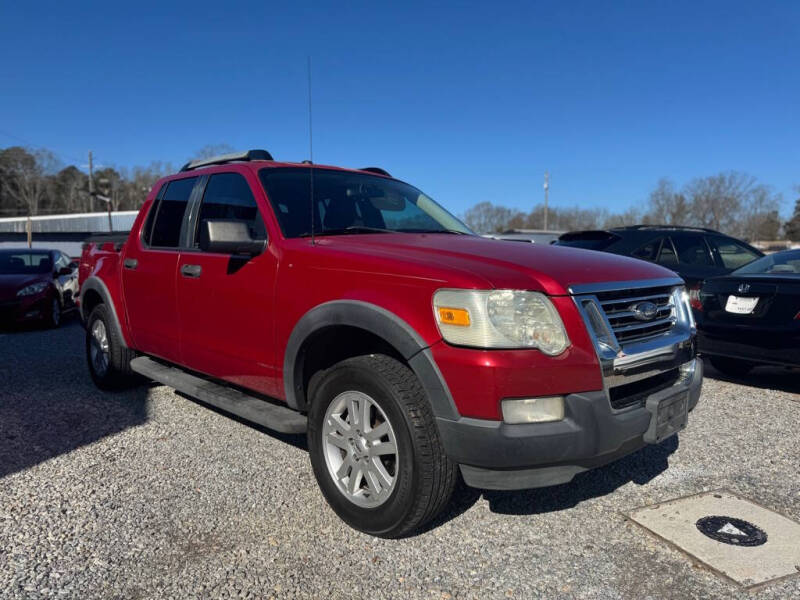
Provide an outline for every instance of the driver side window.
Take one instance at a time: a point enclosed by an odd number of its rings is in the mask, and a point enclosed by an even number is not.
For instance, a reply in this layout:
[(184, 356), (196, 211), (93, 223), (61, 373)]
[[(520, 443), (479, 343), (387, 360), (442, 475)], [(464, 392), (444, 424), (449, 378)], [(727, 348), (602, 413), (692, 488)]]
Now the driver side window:
[(267, 238), (266, 228), (249, 185), (245, 178), (240, 173), (219, 173), (211, 176), (206, 186), (200, 208), (196, 233), (194, 243), (194, 248), (199, 248), (201, 238), (208, 234), (203, 221), (214, 220), (230, 220), (244, 222), (247, 226), (251, 238), (255, 240), (263, 240)]

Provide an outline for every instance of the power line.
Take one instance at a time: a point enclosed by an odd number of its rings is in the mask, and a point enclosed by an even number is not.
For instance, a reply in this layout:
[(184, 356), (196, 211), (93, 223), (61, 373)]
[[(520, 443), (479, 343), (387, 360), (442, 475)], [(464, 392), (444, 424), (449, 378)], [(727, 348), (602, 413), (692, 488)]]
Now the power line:
[[(23, 144), (28, 147), (34, 148), (38, 147), (37, 145), (30, 142), (30, 141), (8, 132), (4, 130), (0, 129), (0, 134)], [(55, 151), (48, 148), (48, 150), (61, 159), (66, 163), (72, 163), (75, 165), (79, 164), (84, 160), (82, 159)]]

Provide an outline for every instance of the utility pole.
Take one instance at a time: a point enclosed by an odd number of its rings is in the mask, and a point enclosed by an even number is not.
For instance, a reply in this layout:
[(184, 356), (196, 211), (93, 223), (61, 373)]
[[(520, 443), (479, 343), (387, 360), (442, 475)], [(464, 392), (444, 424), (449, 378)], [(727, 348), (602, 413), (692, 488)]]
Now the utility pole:
[(548, 204), (549, 182), (549, 173), (550, 172), (546, 171), (544, 177), (544, 186), (543, 184), (544, 191), (544, 230), (547, 231), (548, 229)]
[(109, 231), (113, 233), (113, 229), (111, 209), (111, 200), (108, 196), (97, 193), (94, 188), (92, 151), (88, 151), (89, 184), (89, 193), (91, 197), (105, 201), (107, 208)]
[(89, 192), (90, 196), (94, 196), (93, 172), (93, 158), (91, 149), (88, 153), (88, 160), (89, 182)]

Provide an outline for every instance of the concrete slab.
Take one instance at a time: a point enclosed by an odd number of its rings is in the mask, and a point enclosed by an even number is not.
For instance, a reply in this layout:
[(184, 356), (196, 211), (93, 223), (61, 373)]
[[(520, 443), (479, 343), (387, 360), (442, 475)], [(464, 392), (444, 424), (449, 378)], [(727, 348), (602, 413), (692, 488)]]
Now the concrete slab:
[(745, 587), (758, 586), (774, 580), (800, 574), (800, 524), (784, 516), (724, 490), (720, 490), (679, 499), (635, 510), (628, 515), (633, 521), (724, 576)]

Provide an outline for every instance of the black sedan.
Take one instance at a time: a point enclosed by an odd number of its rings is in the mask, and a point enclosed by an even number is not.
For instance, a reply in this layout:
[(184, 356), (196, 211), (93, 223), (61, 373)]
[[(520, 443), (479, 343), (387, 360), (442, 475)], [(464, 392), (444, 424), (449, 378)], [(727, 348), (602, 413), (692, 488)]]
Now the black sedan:
[(700, 292), (701, 310), (694, 312), (697, 319), (699, 352), (709, 358), (714, 367), (726, 374), (743, 375), (755, 366), (761, 364), (800, 366), (800, 250), (789, 250), (763, 257), (724, 276), (706, 280)]

